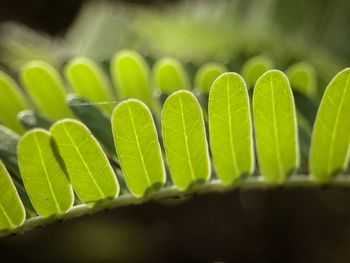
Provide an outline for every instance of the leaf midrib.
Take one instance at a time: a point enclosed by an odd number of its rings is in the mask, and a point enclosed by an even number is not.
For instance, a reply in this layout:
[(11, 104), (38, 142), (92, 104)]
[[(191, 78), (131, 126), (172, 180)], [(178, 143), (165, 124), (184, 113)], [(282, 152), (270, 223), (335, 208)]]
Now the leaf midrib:
[(189, 167), (190, 167), (191, 175), (192, 180), (194, 181), (196, 180), (193, 168), (193, 166), (190, 153), (189, 150), (188, 140), (187, 133), (186, 124), (184, 118), (183, 106), (182, 99), (183, 98), (179, 97), (180, 110), (181, 114), (181, 118), (184, 131), (184, 135), (185, 143), (186, 153), (188, 161)]
[(105, 196), (103, 192), (97, 183), (89, 168), (79, 149), (75, 143), (73, 139), (68, 132), (65, 124), (61, 125), (63, 126), (64, 131), (71, 142), (78, 155), (82, 162), (89, 175), (90, 178), (94, 184), (99, 193), (100, 197), (101, 195), (102, 200)]
[(276, 125), (276, 118), (275, 113), (276, 115), (275, 104), (275, 99), (272, 81), (272, 77), (273, 77), (271, 74), (270, 79), (270, 84), (272, 100), (272, 111), (273, 127), (275, 135), (274, 138), (275, 143), (276, 157), (278, 165), (279, 173), (279, 177), (278, 179), (283, 176), (283, 171), (284, 169), (282, 161), (281, 163), (280, 148), (278, 138), (278, 129)]
[(34, 137), (35, 143), (37, 149), (41, 160), (40, 164), (41, 164), (44, 170), (49, 187), (51, 193), (57, 210), (61, 213), (63, 212), (60, 207), (56, 198), (56, 196), (53, 190), (53, 189), (50, 179), (49, 181), (49, 176), (45, 162), (43, 160), (43, 156), (41, 148), (38, 141), (37, 135), (38, 134), (34, 133)]
[(332, 133), (331, 138), (330, 148), (329, 153), (327, 157), (327, 175), (329, 175), (331, 171), (330, 170), (331, 166), (332, 167), (332, 158), (331, 158), (333, 154), (334, 148), (334, 141), (336, 137), (335, 135), (336, 135), (339, 123), (339, 116), (344, 103), (344, 98), (347, 92), (349, 81), (350, 77), (348, 76), (346, 80), (345, 87), (343, 90), (343, 92), (340, 103), (339, 107), (337, 107), (337, 111), (335, 121), (335, 127)]
[(139, 138), (136, 132), (136, 129), (133, 117), (131, 107), (130, 109), (130, 104), (128, 104), (128, 110), (129, 114), (133, 129), (133, 131), (135, 138), (137, 147), (140, 157), (143, 169), (144, 169), (146, 177), (146, 180), (149, 187), (153, 186), (152, 185), (149, 174), (147, 169), (140, 145)]

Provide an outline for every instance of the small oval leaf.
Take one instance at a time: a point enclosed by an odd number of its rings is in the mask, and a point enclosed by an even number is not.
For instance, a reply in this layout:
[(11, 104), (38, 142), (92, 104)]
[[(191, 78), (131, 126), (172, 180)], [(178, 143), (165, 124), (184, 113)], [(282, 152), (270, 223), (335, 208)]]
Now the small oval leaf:
[(271, 70), (262, 75), (258, 80), (254, 89), (253, 102), (255, 133), (257, 148), (257, 154), (261, 172), (268, 182), (276, 184), (283, 182), (287, 175), (291, 174), (299, 165), (299, 151), (297, 127), (295, 108), (292, 92), (287, 77), (281, 71), (275, 70)]
[(158, 61), (157, 61), (153, 68), (153, 72), (155, 84), (157, 88), (160, 92), (165, 94), (169, 94), (178, 90), (183, 89), (190, 89), (190, 82), (186, 71), (182, 64), (178, 61), (174, 59), (170, 58), (164, 58)]
[(209, 124), (210, 142), (214, 163), (219, 177), (226, 185), (231, 184), (240, 176), (252, 173), (254, 166), (254, 159), (253, 140), (249, 99), (247, 89), (244, 81), (242, 77), (235, 73), (224, 73), (216, 79), (210, 91), (209, 100)]
[[(86, 58), (81, 57), (73, 59), (69, 62), (65, 69), (65, 74), (68, 81), (73, 89), (76, 93), (92, 102), (111, 102), (112, 100), (111, 89), (108, 84), (107, 80), (104, 75), (102, 71), (95, 62), (91, 60)], [(97, 104), (97, 106), (106, 111), (111, 113), (113, 109), (113, 104), (104, 103), (106, 104)]]
[(152, 90), (150, 84), (150, 72), (149, 68), (144, 59), (141, 55), (133, 51), (129, 50), (122, 50), (117, 53), (113, 58), (111, 64), (111, 73), (115, 88), (117, 89), (117, 94), (121, 99), (130, 98), (134, 98), (138, 99), (142, 101), (147, 105), (152, 108), (154, 107), (154, 102), (152, 96)]
[(23, 136), (19, 142), (18, 151), (19, 165), (25, 188), (35, 209), (40, 216), (45, 217), (49, 217), (55, 215), (59, 215), (64, 213), (72, 207), (74, 199), (73, 192), (67, 176), (58, 160), (53, 148), (52, 147), (52, 138), (49, 132), (42, 129), (34, 129)]
[(297, 91), (311, 98), (315, 97), (317, 93), (317, 78), (315, 70), (311, 65), (304, 62), (294, 64), (286, 70), (286, 74), (290, 82), (292, 89)]
[(1, 160), (0, 161), (0, 230), (13, 229), (23, 224), (26, 216), (24, 207), (21, 201), (14, 184), (10, 176)]
[(245, 80), (248, 86), (249, 87), (253, 87), (260, 76), (264, 74), (267, 71), (273, 68), (273, 62), (268, 58), (264, 56), (257, 56), (250, 59), (243, 65), (241, 73), (242, 76)]
[(75, 120), (66, 119), (56, 122), (50, 129), (55, 142), (56, 142), (59, 152), (65, 164), (70, 179), (74, 189), (81, 201), (89, 205), (94, 205), (96, 202), (113, 198), (119, 194), (119, 185), (113, 170), (106, 156), (101, 147), (86, 126)]
[(318, 181), (322, 183), (329, 182), (332, 178), (334, 176), (345, 169), (348, 165), (350, 149), (350, 124), (349, 120), (350, 112), (350, 68), (347, 68), (336, 75), (329, 84), (324, 94), (318, 111), (313, 130), (310, 152), (310, 171), (313, 177)]
[(221, 64), (217, 63), (209, 63), (204, 65), (200, 68), (196, 74), (194, 84), (195, 82), (195, 88), (201, 92), (201, 93), (208, 94), (213, 83), (218, 76), (227, 71), (227, 68)]
[(115, 145), (125, 179), (129, 189), (136, 197), (143, 197), (149, 189), (161, 187), (165, 182), (165, 170), (157, 133), (156, 128), (151, 113), (145, 104), (135, 99), (130, 99), (119, 104), (115, 109), (112, 115), (112, 128), (114, 137)]
[(180, 190), (186, 190), (195, 183), (206, 181), (210, 178), (211, 170), (205, 129), (204, 124), (203, 115), (199, 104), (195, 97), (191, 92), (182, 90), (172, 94), (166, 101), (162, 113), (162, 123), (163, 139), (167, 158), (170, 168), (173, 181)]
[(12, 78), (6, 74), (0, 71), (0, 122), (11, 129), (20, 134), (21, 134), (25, 131), (20, 123), (16, 118), (18, 113), (23, 110), (27, 108), (27, 104), (26, 103), (23, 95), (21, 91), (15, 82)]
[(46, 117), (53, 120), (58, 120), (67, 117), (71, 117), (73, 116), (71, 112), (65, 102), (66, 92), (60, 76), (56, 70), (50, 65), (44, 62), (40, 61), (31, 61), (24, 66), (21, 75), (21, 79), (26, 89), (34, 104), (41, 113)]

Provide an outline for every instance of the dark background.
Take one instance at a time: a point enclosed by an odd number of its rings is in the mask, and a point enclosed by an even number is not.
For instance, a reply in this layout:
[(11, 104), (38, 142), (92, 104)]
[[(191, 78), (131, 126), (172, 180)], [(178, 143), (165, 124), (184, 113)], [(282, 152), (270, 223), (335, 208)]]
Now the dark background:
[[(250, 262), (350, 262), (350, 191), (336, 188), (302, 189), (279, 189), (271, 190), (235, 190), (225, 193), (208, 194), (173, 204), (150, 203), (117, 209), (34, 230), (19, 236), (14, 236), (0, 239), (0, 248), (1, 262), (71, 262)], [(55, 36), (63, 35), (76, 16), (84, 1), (74, 0), (19, 0), (15, 1), (1, 0), (0, 21), (18, 21), (34, 29)], [(157, 5), (166, 1), (131, 1), (145, 5)], [(330, 1), (317, 1), (321, 10)], [(340, 31), (346, 35), (349, 30), (346, 26)]]

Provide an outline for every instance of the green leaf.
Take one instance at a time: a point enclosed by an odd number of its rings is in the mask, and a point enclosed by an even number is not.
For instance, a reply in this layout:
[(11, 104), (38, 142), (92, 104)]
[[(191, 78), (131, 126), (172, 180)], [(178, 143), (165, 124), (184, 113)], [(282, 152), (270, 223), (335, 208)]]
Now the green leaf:
[(255, 132), (258, 159), (261, 172), (268, 182), (273, 184), (282, 183), (287, 175), (291, 174), (299, 165), (299, 150), (297, 128), (295, 108), (292, 92), (287, 77), (281, 72), (277, 70), (271, 70), (262, 75), (258, 80), (254, 88), (253, 101)]
[(298, 63), (294, 64), (286, 70), (286, 74), (290, 82), (292, 89), (297, 91), (311, 98), (316, 96), (317, 92), (317, 78), (315, 70), (311, 65), (303, 62)]
[(252, 173), (254, 168), (254, 157), (253, 140), (249, 99), (247, 89), (244, 81), (242, 77), (235, 73), (224, 73), (216, 79), (210, 91), (209, 100), (209, 120), (210, 142), (214, 162), (219, 178), (227, 185), (232, 184), (238, 178), (243, 175)]
[[(102, 71), (95, 62), (91, 60), (86, 58), (81, 57), (73, 59), (69, 62), (65, 69), (65, 74), (68, 81), (76, 93), (92, 102), (111, 102), (113, 99), (111, 93), (111, 89)], [(111, 113), (113, 109), (113, 104), (104, 103), (96, 105), (107, 112)]]
[(1, 188), (0, 195), (0, 230), (13, 229), (23, 224), (26, 216), (24, 207), (21, 201), (14, 184), (12, 181), (10, 176), (1, 160), (0, 161), (0, 190)]
[(268, 58), (264, 56), (257, 56), (250, 59), (243, 65), (241, 73), (242, 76), (245, 80), (248, 86), (249, 87), (253, 87), (260, 76), (264, 74), (267, 71), (273, 68), (273, 62)]
[(207, 63), (200, 68), (197, 73), (196, 72), (194, 83), (195, 81), (195, 88), (201, 92), (201, 93), (208, 94), (213, 83), (218, 76), (227, 71), (227, 68), (221, 64), (217, 63)]
[(52, 146), (52, 137), (48, 131), (41, 129), (34, 129), (23, 136), (19, 142), (18, 151), (19, 165), (25, 188), (35, 209), (40, 216), (47, 217), (63, 214), (69, 210), (72, 207), (74, 199), (72, 188), (66, 174), (57, 158), (56, 152)]
[(101, 147), (88, 129), (81, 123), (74, 120), (67, 119), (56, 122), (51, 128), (51, 132), (67, 169), (73, 187), (80, 199), (80, 200), (89, 205), (92, 205), (99, 201), (116, 197), (119, 193), (119, 186), (114, 171)]
[(106, 116), (105, 112), (102, 111), (94, 105), (91, 102), (76, 95), (69, 95), (67, 98), (67, 102), (69, 106), (75, 115), (85, 124), (104, 147), (108, 150), (110, 154), (115, 154), (115, 150), (110, 119)]
[(150, 190), (160, 188), (165, 182), (165, 170), (157, 133), (156, 128), (151, 113), (145, 104), (135, 99), (130, 99), (119, 104), (115, 109), (112, 115), (112, 128), (114, 137), (115, 145), (125, 179), (131, 193), (137, 197), (142, 197)]
[(13, 79), (6, 74), (0, 71), (0, 122), (11, 129), (18, 133), (22, 134), (25, 131), (19, 122), (16, 117), (19, 112), (23, 110), (27, 107), (24, 97), (21, 91)]
[(329, 84), (323, 96), (317, 115), (313, 131), (310, 152), (310, 172), (317, 181), (324, 183), (329, 182), (331, 178), (346, 168), (349, 160), (350, 144), (350, 124), (349, 120), (350, 112), (350, 68), (347, 68), (336, 75)]
[(43, 116), (53, 120), (57, 120), (61, 119), (65, 117), (71, 117), (73, 116), (71, 112), (65, 102), (66, 91), (63, 85), (62, 80), (60, 76), (56, 70), (50, 65), (44, 62), (40, 61), (31, 61), (24, 66), (22, 71), (21, 78), (24, 85), (34, 104)]
[(173, 181), (180, 190), (186, 190), (195, 183), (209, 180), (211, 172), (211, 168), (209, 159), (208, 148), (202, 112), (199, 104), (195, 97), (191, 92), (185, 91), (178, 91), (169, 96), (164, 105), (162, 113), (162, 121), (163, 139), (167, 158), (170, 168)]
[(176, 91), (181, 89), (185, 89), (189, 90), (191, 87), (189, 79), (186, 71), (182, 64), (178, 61), (174, 59), (170, 58), (164, 58), (156, 62), (153, 69), (153, 75), (156, 87), (160, 92), (165, 94), (169, 94)]
[(152, 96), (152, 90), (150, 84), (150, 72), (149, 68), (144, 59), (141, 55), (133, 51), (129, 50), (122, 50), (117, 53), (113, 58), (111, 64), (111, 73), (114, 84), (120, 99), (130, 98), (134, 98), (138, 99), (142, 101), (152, 109), (154, 108), (154, 102)]
[(31, 110), (26, 110), (21, 112), (20, 112), (17, 117), (22, 125), (28, 130), (35, 128), (40, 128), (47, 129), (51, 126), (52, 122), (42, 116), (36, 112)]

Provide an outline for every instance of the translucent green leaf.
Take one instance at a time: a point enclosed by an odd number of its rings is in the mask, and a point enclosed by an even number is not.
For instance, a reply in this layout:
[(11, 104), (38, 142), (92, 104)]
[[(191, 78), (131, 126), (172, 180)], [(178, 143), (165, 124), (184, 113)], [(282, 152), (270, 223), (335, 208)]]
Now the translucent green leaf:
[(111, 72), (112, 78), (118, 94), (121, 99), (130, 98), (135, 98), (141, 100), (153, 109), (154, 103), (152, 96), (152, 90), (150, 84), (150, 75), (149, 68), (144, 59), (141, 55), (133, 51), (128, 50), (124, 50), (117, 53), (113, 58), (111, 64)]
[(51, 126), (52, 122), (42, 116), (36, 112), (31, 110), (27, 110), (20, 112), (17, 117), (22, 125), (28, 130), (31, 129), (36, 128), (40, 128), (47, 129)]
[(42, 129), (34, 129), (23, 136), (20, 141), (18, 148), (19, 165), (25, 188), (35, 209), (41, 217), (49, 217), (55, 215), (59, 215), (64, 213), (72, 207), (74, 199), (72, 188), (69, 182), (68, 178), (59, 161), (52, 145), (53, 142), (50, 133)]
[(46, 117), (50, 119), (55, 120), (61, 119), (65, 117), (71, 117), (73, 116), (71, 112), (65, 102), (66, 91), (63, 85), (62, 80), (60, 76), (56, 70), (50, 65), (44, 62), (40, 61), (31, 61), (25, 65), (22, 71), (21, 78), (24, 85), (33, 102), (40, 112)]
[(302, 62), (293, 65), (286, 70), (286, 74), (289, 79), (292, 89), (297, 91), (309, 97), (315, 97), (317, 92), (317, 78), (315, 70), (312, 66), (306, 63)]
[(89, 205), (92, 205), (97, 202), (106, 199), (113, 198), (119, 194), (119, 186), (114, 171), (101, 147), (88, 129), (80, 122), (73, 120), (65, 119), (58, 122), (51, 127), (51, 132), (67, 169), (73, 187), (80, 199), (80, 200)]
[(207, 63), (200, 68), (196, 74), (195, 79), (195, 88), (201, 92), (202, 93), (208, 94), (213, 83), (218, 76), (227, 71), (227, 68), (221, 64), (215, 63)]
[(18, 113), (28, 107), (27, 106), (21, 91), (17, 85), (12, 78), (11, 78), (6, 74), (0, 71), (0, 122), (11, 129), (20, 134), (24, 132), (24, 130), (22, 126), (16, 118)]
[(153, 121), (151, 113), (145, 104), (135, 99), (130, 99), (119, 104), (115, 109), (112, 115), (112, 128), (114, 137), (115, 145), (122, 169), (129, 189), (137, 197), (141, 197), (145, 195), (148, 190), (157, 189), (165, 183), (165, 170), (155, 125)]
[(162, 121), (163, 139), (167, 158), (170, 168), (172, 178), (177, 187), (182, 190), (186, 190), (192, 185), (197, 182), (207, 181), (211, 173), (211, 168), (209, 159), (208, 148), (202, 112), (199, 104), (195, 97), (191, 92), (185, 91), (179, 91), (169, 96), (164, 105), (162, 113)]
[(111, 154), (115, 154), (115, 150), (112, 132), (110, 118), (106, 116), (106, 114), (89, 101), (85, 99), (81, 98), (76, 95), (70, 95), (67, 99), (67, 103), (73, 112), (90, 130), (93, 134), (99, 141)]
[(190, 82), (186, 71), (182, 64), (178, 61), (174, 59), (170, 58), (164, 58), (156, 62), (153, 69), (153, 75), (156, 87), (162, 93), (169, 94), (178, 90), (183, 89), (190, 89)]
[[(76, 93), (92, 102), (111, 102), (113, 99), (111, 93), (111, 89), (108, 84), (107, 80), (104, 75), (101, 69), (92, 61), (86, 58), (74, 58), (65, 68), (65, 74), (68, 81)], [(106, 111), (111, 113), (113, 109), (113, 105), (107, 103), (105, 104), (98, 104), (97, 106)]]
[(219, 178), (226, 184), (232, 184), (238, 178), (243, 175), (252, 173), (254, 166), (254, 159), (253, 140), (249, 101), (247, 89), (242, 77), (235, 73), (226, 73), (219, 76), (215, 81), (210, 91), (209, 100), (209, 120), (210, 142), (214, 162)]
[(24, 207), (20, 199), (14, 184), (12, 181), (10, 176), (1, 160), (0, 161), (0, 230), (11, 229), (15, 228), (18, 226), (22, 225), (24, 221), (26, 216)]
[(250, 59), (243, 65), (241, 73), (242, 76), (245, 80), (248, 86), (249, 87), (253, 87), (260, 76), (264, 74), (267, 71), (273, 68), (273, 62), (268, 58), (264, 56), (257, 56)]
[(350, 124), (349, 120), (350, 112), (350, 68), (347, 68), (336, 75), (329, 84), (323, 96), (317, 115), (313, 131), (310, 152), (310, 172), (318, 182), (329, 182), (332, 177), (346, 168), (349, 160), (350, 130)]
[(292, 92), (287, 77), (281, 72), (277, 70), (271, 70), (262, 75), (258, 80), (254, 88), (253, 101), (255, 132), (258, 159), (261, 171), (269, 183), (280, 183), (299, 166), (299, 150), (297, 129), (296, 116)]

